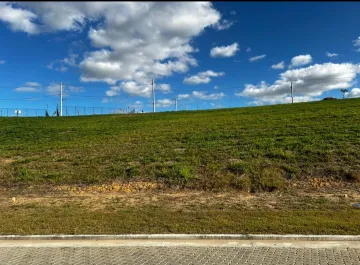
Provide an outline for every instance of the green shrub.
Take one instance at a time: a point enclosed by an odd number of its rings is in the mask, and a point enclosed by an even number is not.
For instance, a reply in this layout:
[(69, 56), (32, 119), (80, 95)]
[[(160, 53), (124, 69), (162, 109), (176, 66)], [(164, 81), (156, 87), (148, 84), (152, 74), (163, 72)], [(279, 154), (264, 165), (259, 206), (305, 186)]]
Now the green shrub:
[(14, 173), (13, 175), (17, 181), (21, 181), (25, 182), (34, 180), (34, 179), (31, 173), (27, 168), (23, 167), (15, 167), (14, 169)]
[(109, 179), (123, 179), (128, 177), (126, 169), (124, 165), (112, 165), (105, 171), (107, 171), (106, 174)]
[(261, 190), (271, 192), (277, 190), (282, 190), (285, 188), (286, 182), (284, 176), (284, 171), (278, 168), (274, 167), (266, 167), (261, 170), (260, 174), (259, 183)]
[(140, 170), (139, 166), (129, 166), (131, 167), (127, 167), (126, 170), (125, 169), (127, 179), (131, 179), (132, 178), (140, 175)]
[(249, 167), (247, 163), (245, 162), (232, 162), (228, 167), (228, 169), (231, 173), (239, 175), (239, 174), (241, 175), (248, 171)]

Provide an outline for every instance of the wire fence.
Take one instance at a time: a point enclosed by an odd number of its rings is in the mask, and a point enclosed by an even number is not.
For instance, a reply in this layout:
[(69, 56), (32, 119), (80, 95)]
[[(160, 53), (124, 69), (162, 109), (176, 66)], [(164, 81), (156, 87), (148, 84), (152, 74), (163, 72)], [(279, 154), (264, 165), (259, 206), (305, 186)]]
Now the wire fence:
[[(118, 114), (129, 114), (144, 113), (144, 111), (135, 109), (127, 108), (117, 108), (95, 107), (73, 106), (63, 106), (62, 116), (74, 116), (95, 115)], [(0, 117), (44, 117), (48, 115), (51, 116), (56, 116), (60, 115), (60, 110), (52, 109), (42, 109), (20, 108), (0, 108)]]

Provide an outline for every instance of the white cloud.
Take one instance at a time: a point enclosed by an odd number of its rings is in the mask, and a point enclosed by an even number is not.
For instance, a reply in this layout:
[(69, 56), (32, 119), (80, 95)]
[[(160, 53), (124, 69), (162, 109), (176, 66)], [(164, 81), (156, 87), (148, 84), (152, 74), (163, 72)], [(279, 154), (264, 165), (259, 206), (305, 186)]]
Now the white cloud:
[(76, 67), (77, 65), (76, 58), (78, 58), (79, 54), (69, 53), (69, 56), (61, 60), (58, 60), (54, 61), (47, 65), (47, 68), (57, 71), (64, 72), (68, 70), (68, 66), (67, 68), (65, 65), (73, 67)]
[(114, 100), (110, 99), (112, 98), (105, 97), (103, 98), (102, 99), (102, 103), (108, 103)]
[(168, 107), (175, 104), (174, 101), (173, 101), (169, 99), (159, 99), (161, 100), (157, 100), (156, 105), (158, 107)]
[(239, 49), (238, 44), (239, 43), (234, 43), (232, 44), (227, 46), (215, 47), (211, 49), (210, 54), (211, 57), (230, 57), (234, 56)]
[(266, 102), (270, 103), (281, 102), (288, 102), (288, 98), (290, 94), (290, 84), (289, 79), (293, 79), (294, 94), (304, 100), (314, 100), (325, 92), (331, 90), (351, 87), (357, 74), (360, 73), (360, 65), (345, 63), (340, 64), (327, 63), (323, 64), (317, 64), (304, 68), (288, 70), (280, 74), (280, 78), (271, 85), (267, 85), (263, 80), (260, 85), (255, 85), (249, 84), (245, 85), (245, 89), (240, 93), (236, 94), (238, 96), (242, 96), (254, 98), (258, 102)]
[(106, 96), (111, 97), (119, 95), (121, 91), (122, 91), (132, 96), (149, 97), (151, 96), (152, 90), (151, 85), (149, 85), (139, 84), (133, 81), (129, 81), (127, 82), (123, 82), (118, 86), (112, 86), (111, 85), (110, 90), (106, 91)]
[(192, 85), (209, 83), (211, 80), (210, 76), (211, 77), (217, 77), (222, 76), (226, 73), (222, 72), (215, 72), (211, 70), (209, 70), (207, 71), (198, 73), (198, 74), (184, 79), (183, 83)]
[(171, 92), (171, 88), (170, 84), (159, 84), (158, 89), (156, 89), (164, 93), (165, 94), (169, 93)]
[(77, 65), (76, 60), (76, 59), (78, 56), (78, 54), (70, 53), (69, 56), (63, 59), (62, 62), (65, 64), (73, 67)]
[(15, 92), (32, 93), (40, 92), (40, 90), (41, 84), (40, 84), (36, 82), (28, 82), (24, 84), (26, 85), (14, 89)]
[(347, 97), (352, 98), (360, 97), (360, 88), (354, 88), (349, 92), (347, 93)]
[(179, 100), (186, 99), (190, 97), (190, 94), (179, 94), (177, 97)]
[[(69, 96), (69, 92), (76, 93), (84, 92), (84, 88), (80, 86), (70, 86), (62, 84), (63, 91), (63, 95), (64, 97)], [(47, 94), (54, 96), (58, 96), (60, 93), (60, 84), (54, 83), (53, 83), (46, 87), (46, 90)]]
[(49, 69), (61, 72), (64, 72), (68, 70), (68, 68), (63, 65), (62, 65), (55, 67), (57, 66), (53, 66), (57, 63), (53, 62), (47, 65), (48, 70)]
[[(248, 105), (255, 105), (259, 106), (271, 104), (278, 104), (291, 103), (292, 101), (292, 100), (291, 96), (279, 96), (270, 98), (255, 99), (255, 100), (248, 103)], [(316, 98), (308, 96), (294, 96), (293, 101), (294, 103), (306, 102), (317, 101), (321, 99), (317, 98)]]
[(229, 13), (232, 15), (236, 15), (237, 12), (234, 10)]
[[(360, 47), (360, 37), (359, 37), (355, 40), (353, 40), (353, 43), (354, 47)], [(360, 52), (360, 48), (359, 48), (355, 51)]]
[(312, 58), (311, 55), (307, 54), (305, 55), (299, 55), (292, 58), (291, 63), (291, 67), (295, 67), (302, 66), (308, 64), (312, 62)]
[(16, 92), (21, 92), (30, 93), (39, 92), (41, 91), (37, 88), (35, 87), (26, 86), (22, 86), (24, 87), (19, 87), (13, 90)]
[(54, 84), (54, 83), (46, 87), (46, 92), (50, 95), (59, 95), (60, 93), (60, 85), (58, 84)]
[(36, 82), (28, 82), (24, 85), (31, 87), (38, 87), (42, 85)]
[[(191, 55), (198, 50), (190, 45), (192, 39), (202, 33), (205, 29), (214, 25), (219, 22), (221, 15), (213, 6), (211, 2), (61, 2), (21, 2), (17, 4), (3, 4), (0, 8), (12, 9), (1, 12), (0, 18), (10, 24), (13, 29), (22, 30), (31, 34), (44, 32), (67, 31), (81, 31), (89, 28), (87, 34), (91, 44), (96, 50), (84, 54), (82, 61), (78, 64), (82, 72), (81, 80), (85, 82), (93, 82), (100, 81), (115, 85), (118, 81), (125, 82), (135, 82), (140, 85), (147, 85), (153, 77), (157, 79), (177, 73), (186, 73), (191, 66), (196, 66), (197, 62)], [(10, 13), (22, 12), (21, 17), (27, 26), (17, 27), (22, 20), (3, 17)], [(60, 71), (66, 71), (66, 66), (54, 67)], [(64, 63), (72, 64), (72, 60), (65, 60)]]
[(2, 60), (0, 60), (0, 64), (5, 64), (6, 61)]
[(214, 27), (215, 29), (220, 31), (221, 30), (225, 30), (230, 28), (235, 22), (236, 21), (229, 21), (225, 19), (224, 20), (217, 22), (219, 23), (214, 24)]
[(84, 88), (80, 86), (68, 86), (68, 90), (71, 92), (76, 93), (84, 92)]
[(198, 99), (205, 100), (217, 100), (222, 98), (226, 95), (225, 94), (221, 92), (222, 93), (216, 93), (210, 94), (208, 95), (203, 92), (197, 91), (193, 91), (192, 94), (193, 97)]
[(272, 65), (271, 68), (274, 69), (284, 69), (285, 65), (284, 66), (284, 61), (281, 62), (277, 64)]
[(331, 58), (331, 57), (335, 57), (339, 55), (335, 53), (332, 53), (326, 52), (326, 55)]
[(266, 57), (266, 54), (262, 54), (264, 55), (255, 56), (250, 58), (249, 61), (252, 62), (259, 60), (260, 60)]
[(0, 3), (0, 20), (4, 22), (9, 23), (12, 30), (15, 31), (22, 31), (26, 32), (30, 34), (34, 34), (38, 33), (38, 29), (37, 27), (32, 21), (37, 18), (37, 15), (29, 11), (22, 9), (18, 8), (14, 8), (8, 3), (4, 2)]
[(220, 88), (218, 86), (214, 86), (215, 91), (216, 90)]
[(250, 47), (246, 49), (246, 52), (251, 52), (251, 47)]
[(135, 109), (140, 109), (144, 107), (144, 105), (142, 101), (135, 101), (134, 103), (129, 105), (130, 108)]

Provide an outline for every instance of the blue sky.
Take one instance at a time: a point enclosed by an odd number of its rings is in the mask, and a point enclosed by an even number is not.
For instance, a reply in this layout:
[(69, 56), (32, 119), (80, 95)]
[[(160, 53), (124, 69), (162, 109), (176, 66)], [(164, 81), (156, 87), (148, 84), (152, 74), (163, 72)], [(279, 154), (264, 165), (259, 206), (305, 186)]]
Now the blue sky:
[(359, 69), (360, 33), (356, 23), (360, 9), (360, 4), (356, 2), (311, 2), (307, 3), (263, 2), (233, 2), (139, 3), (98, 3), (94, 2), (72, 3), (49, 2), (45, 3), (4, 3), (0, 3), (0, 31), (2, 43), (0, 51), (0, 108), (33, 108), (54, 110), (59, 101), (59, 83), (64, 82), (65, 106), (100, 107), (117, 109), (132, 108), (151, 112), (151, 79), (155, 78), (156, 88), (157, 111), (170, 111), (175, 109), (173, 98), (178, 95), (179, 109), (203, 109), (286, 103), (290, 102), (290, 79), (294, 80), (295, 102), (318, 100), (328, 96), (341, 97), (340, 88), (348, 89), (347, 97), (359, 97), (360, 93), (357, 82)]

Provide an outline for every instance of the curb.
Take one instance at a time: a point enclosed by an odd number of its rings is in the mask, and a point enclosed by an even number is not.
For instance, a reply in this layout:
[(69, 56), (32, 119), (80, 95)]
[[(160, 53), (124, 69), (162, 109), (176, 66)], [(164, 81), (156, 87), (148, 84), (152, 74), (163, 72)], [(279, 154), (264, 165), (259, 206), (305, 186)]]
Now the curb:
[(360, 241), (360, 235), (294, 235), (290, 234), (286, 235), (268, 234), (269, 235), (261, 234), (130, 234), (126, 235), (0, 235), (0, 240), (123, 240), (127, 239), (132, 240), (136, 239), (140, 240), (144, 240), (148, 239), (153, 240), (197, 240), (201, 239), (206, 240), (291, 240), (314, 241)]

